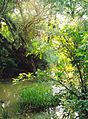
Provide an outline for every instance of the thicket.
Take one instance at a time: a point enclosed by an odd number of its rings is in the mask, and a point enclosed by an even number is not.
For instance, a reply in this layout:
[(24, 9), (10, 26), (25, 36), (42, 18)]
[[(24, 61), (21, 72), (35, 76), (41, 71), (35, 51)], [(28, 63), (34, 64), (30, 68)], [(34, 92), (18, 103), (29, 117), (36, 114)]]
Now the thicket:
[[(0, 33), (0, 45), (1, 51), (0, 49), (1, 59), (2, 64), (0, 64), (1, 71), (0, 69), (1, 75), (5, 71), (6, 67), (13, 66), (20, 70), (16, 73), (24, 72), (23, 73), (33, 72), (33, 78), (43, 80), (49, 79), (54, 81), (58, 83), (58, 86), (61, 86), (65, 88), (66, 92), (62, 91), (61, 100), (61, 104), (64, 109), (63, 118), (71, 118), (88, 119), (88, 4), (87, 0), (59, 0), (61, 1), (55, 0), (35, 1), (20, 1), (0, 0), (0, 22), (1, 26)], [(46, 72), (43, 71), (45, 68)], [(12, 70), (8, 68), (11, 72)], [(26, 76), (28, 77), (28, 73)], [(18, 79), (19, 81), (19, 76)]]

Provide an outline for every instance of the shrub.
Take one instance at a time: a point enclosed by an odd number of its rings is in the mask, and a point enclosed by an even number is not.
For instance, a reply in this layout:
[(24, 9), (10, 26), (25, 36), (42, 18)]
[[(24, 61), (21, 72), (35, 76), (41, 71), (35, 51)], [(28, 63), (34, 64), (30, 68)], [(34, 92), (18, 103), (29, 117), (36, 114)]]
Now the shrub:
[(29, 111), (29, 110), (38, 112), (40, 111), (44, 111), (45, 109), (49, 109), (49, 107), (54, 107), (58, 105), (59, 104), (59, 100), (58, 95), (53, 95), (52, 88), (48, 85), (47, 85), (44, 83), (38, 83), (36, 84), (36, 83), (25, 87), (21, 90), (20, 97), (20, 107), (22, 110)]

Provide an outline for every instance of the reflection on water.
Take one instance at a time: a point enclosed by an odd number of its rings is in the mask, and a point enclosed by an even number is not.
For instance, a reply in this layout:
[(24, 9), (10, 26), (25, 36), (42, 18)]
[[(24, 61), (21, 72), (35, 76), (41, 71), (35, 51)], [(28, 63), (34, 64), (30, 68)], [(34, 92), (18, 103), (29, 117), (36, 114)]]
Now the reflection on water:
[[(0, 108), (3, 104), (2, 103), (3, 102), (5, 106), (5, 110), (8, 114), (8, 115), (12, 116), (11, 119), (13, 116), (13, 115), (17, 113), (17, 109), (15, 108), (17, 108), (16, 104), (18, 99), (17, 90), (18, 86), (15, 86), (10, 83), (0, 83), (0, 98), (1, 104), (0, 102)], [(1, 118), (2, 112), (0, 114), (0, 118)], [(2, 111), (2, 109), (0, 110)], [(12, 118), (14, 119), (16, 118)]]

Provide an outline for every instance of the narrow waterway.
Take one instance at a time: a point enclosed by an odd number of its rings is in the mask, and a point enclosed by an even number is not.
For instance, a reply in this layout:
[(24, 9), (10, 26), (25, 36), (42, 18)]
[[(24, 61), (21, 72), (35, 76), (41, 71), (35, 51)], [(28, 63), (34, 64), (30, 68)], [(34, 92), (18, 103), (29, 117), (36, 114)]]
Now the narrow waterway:
[(18, 107), (19, 95), (18, 95), (20, 90), (23, 85), (30, 85), (32, 84), (27, 82), (19, 85), (14, 85), (11, 83), (0, 83), (0, 119), (8, 119), (6, 118), (4, 118), (3, 115), (4, 111), (3, 113), (3, 106), (5, 110), (4, 110), (8, 117), (8, 118), (9, 119), (51, 119), (50, 115), (46, 112), (36, 113), (31, 113), (25, 116), (21, 115), (18, 110)]
[[(62, 108), (60, 106), (58, 107), (56, 112), (54, 112), (54, 111), (50, 109), (50, 113), (47, 112), (35, 113), (26, 114), (25, 116), (19, 113), (18, 107), (19, 95), (21, 88), (26, 85), (27, 87), (27, 85), (31, 85), (34, 83), (32, 82), (24, 82), (22, 83), (17, 85), (13, 85), (13, 83), (0, 83), (0, 119), (55, 119), (53, 117), (55, 116), (56, 117), (55, 114), (59, 115), (57, 116), (59, 117), (55, 118), (56, 119), (61, 119), (61, 116), (58, 116), (62, 113)], [(53, 87), (53, 92), (56, 93), (58, 92), (58, 88)], [(6, 113), (8, 117), (9, 118), (4, 118), (3, 115), (5, 113)], [(3, 110), (4, 108), (4, 112)]]

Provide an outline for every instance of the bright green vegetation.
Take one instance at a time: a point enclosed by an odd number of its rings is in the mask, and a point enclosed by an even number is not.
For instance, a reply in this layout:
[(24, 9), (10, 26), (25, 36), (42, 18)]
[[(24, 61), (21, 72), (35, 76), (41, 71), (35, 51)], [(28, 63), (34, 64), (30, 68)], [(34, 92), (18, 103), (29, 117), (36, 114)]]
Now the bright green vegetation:
[[(4, 82), (8, 81), (8, 82), (13, 80), (13, 84), (17, 84), (21, 86), (21, 90), (20, 94), (17, 90), (17, 93), (21, 99), (20, 103), (24, 102), (27, 104), (23, 104), (23, 110), (27, 111), (26, 106), (28, 109), (31, 101), (32, 101), (31, 108), (35, 105), (36, 111), (40, 107), (44, 109), (45, 108), (57, 105), (57, 103), (60, 99), (60, 104), (63, 108), (62, 118), (66, 119), (73, 119), (77, 118), (82, 119), (88, 119), (88, 0), (0, 0), (0, 59), (0, 81)], [(51, 93), (51, 88), (47, 87), (49, 81), (50, 83), (50, 87), (55, 86), (59, 87), (61, 89), (59, 93), (57, 99), (57, 96), (53, 97)], [(32, 82), (28, 87), (24, 87), (20, 84), (25, 81)], [(45, 81), (45, 89), (42, 84)], [(49, 92), (46, 97), (45, 92)], [(40, 88), (42, 92), (40, 96)], [(55, 100), (59, 100), (56, 103)], [(44, 98), (47, 100), (45, 102)], [(36, 91), (39, 90), (39, 92)], [(44, 93), (44, 97), (43, 96)]]
[(38, 112), (46, 110), (44, 109), (49, 109), (50, 107), (54, 107), (58, 106), (60, 102), (59, 103), (58, 95), (55, 95), (54, 97), (52, 89), (49, 85), (47, 85), (44, 83), (35, 83), (33, 84), (32, 84), (23, 88), (20, 93), (20, 100), (19, 104), (20, 102), (20, 107), (22, 110), (29, 111), (29, 112), (31, 111)]

